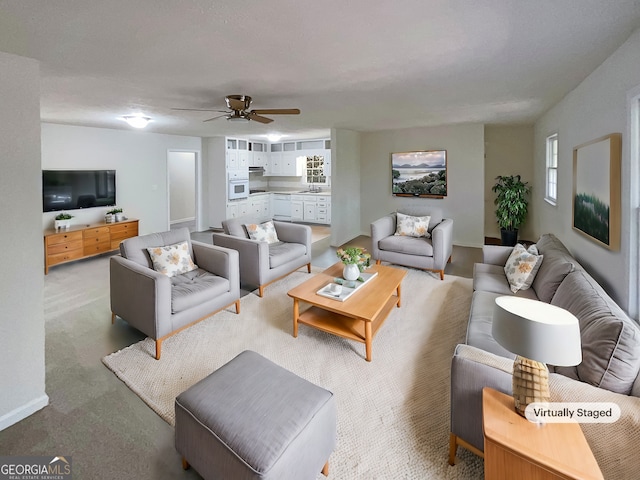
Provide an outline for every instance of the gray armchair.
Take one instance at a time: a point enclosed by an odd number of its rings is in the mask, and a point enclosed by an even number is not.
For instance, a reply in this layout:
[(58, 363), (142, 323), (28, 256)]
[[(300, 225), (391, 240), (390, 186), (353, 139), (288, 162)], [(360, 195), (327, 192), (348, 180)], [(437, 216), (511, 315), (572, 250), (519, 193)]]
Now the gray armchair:
[[(235, 304), (236, 314), (240, 311), (239, 259), (236, 251), (192, 241), (187, 227), (178, 230), (130, 238), (123, 241), (120, 245), (121, 256), (113, 256), (110, 260), (110, 295), (113, 324), (117, 315), (156, 342), (156, 359), (160, 359), (162, 341), (173, 334), (198, 322), (225, 308)], [(198, 268), (190, 272), (170, 277), (154, 270), (152, 261), (146, 249), (152, 247), (173, 245), (187, 240), (191, 257)]]
[(271, 244), (264, 242), (250, 239), (240, 219), (229, 219), (222, 222), (224, 233), (213, 233), (213, 244), (239, 251), (240, 273), (240, 283), (258, 287), (260, 298), (264, 293), (264, 288), (271, 283), (306, 265), (309, 273), (311, 272), (311, 228), (306, 225), (275, 221), (273, 222), (279, 242)]
[(396, 213), (392, 213), (371, 223), (372, 257), (378, 264), (384, 261), (395, 264), (439, 272), (441, 281), (444, 279), (444, 270), (447, 263), (451, 262), (452, 248), (452, 237), (453, 219), (443, 219), (441, 209), (432, 207), (416, 208), (397, 210), (401, 213), (414, 216), (431, 216), (428, 231), (432, 238), (399, 236), (394, 235), (396, 230)]

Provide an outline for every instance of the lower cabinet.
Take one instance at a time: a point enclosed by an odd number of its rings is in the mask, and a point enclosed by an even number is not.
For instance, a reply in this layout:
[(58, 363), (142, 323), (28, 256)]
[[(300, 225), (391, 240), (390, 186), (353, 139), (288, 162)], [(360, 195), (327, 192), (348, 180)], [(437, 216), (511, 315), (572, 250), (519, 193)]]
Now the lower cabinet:
[(292, 195), (292, 221), (302, 221), (310, 223), (331, 224), (331, 197), (327, 195), (306, 194), (304, 195)]
[(128, 220), (114, 224), (105, 223), (73, 227), (68, 230), (58, 231), (53, 230), (45, 232), (44, 237), (45, 267), (45, 274), (47, 274), (50, 267), (56, 265), (100, 254), (118, 249), (121, 241), (138, 235), (138, 220)]

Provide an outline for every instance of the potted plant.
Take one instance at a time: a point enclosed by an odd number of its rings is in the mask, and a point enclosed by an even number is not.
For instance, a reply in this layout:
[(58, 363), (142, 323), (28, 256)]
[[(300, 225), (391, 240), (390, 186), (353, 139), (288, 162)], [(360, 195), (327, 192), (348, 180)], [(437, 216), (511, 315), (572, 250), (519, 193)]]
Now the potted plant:
[(70, 227), (73, 216), (65, 212), (62, 212), (55, 216), (55, 229), (58, 230), (63, 229), (67, 229)]
[(344, 248), (339, 248), (336, 252), (337, 256), (345, 266), (343, 270), (343, 279), (352, 281), (357, 280), (360, 276), (360, 272), (370, 265), (371, 256), (364, 248), (358, 247), (348, 247)]
[(123, 210), (122, 208), (114, 206), (112, 209), (107, 212), (107, 216), (112, 215), (113, 216), (111, 222), (106, 216), (105, 218), (106, 222), (111, 224), (113, 220), (117, 222), (121, 221), (124, 219)]
[(497, 176), (492, 191), (497, 194), (494, 203), (496, 206), (495, 214), (496, 212), (497, 222), (501, 229), (501, 241), (502, 245), (514, 246), (517, 242), (518, 233), (518, 229), (525, 221), (528, 209), (528, 196), (532, 188), (528, 186), (528, 182), (522, 182), (520, 175), (511, 176)]

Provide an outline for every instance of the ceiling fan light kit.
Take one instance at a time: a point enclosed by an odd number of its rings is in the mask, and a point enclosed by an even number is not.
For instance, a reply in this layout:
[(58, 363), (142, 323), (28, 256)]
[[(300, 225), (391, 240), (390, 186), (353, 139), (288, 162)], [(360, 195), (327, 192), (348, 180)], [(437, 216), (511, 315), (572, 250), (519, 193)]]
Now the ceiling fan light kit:
[(176, 108), (173, 110), (194, 111), (216, 111), (224, 114), (204, 120), (206, 122), (224, 117), (229, 121), (236, 122), (248, 122), (252, 120), (260, 123), (267, 124), (273, 122), (273, 120), (262, 115), (265, 114), (271, 115), (284, 114), (295, 115), (300, 114), (300, 109), (263, 109), (249, 110), (252, 101), (252, 97), (245, 95), (229, 95), (225, 97), (225, 102), (228, 110), (180, 108)]
[(151, 118), (146, 116), (138, 115), (128, 115), (121, 118), (132, 127), (137, 128), (145, 128), (151, 120)]

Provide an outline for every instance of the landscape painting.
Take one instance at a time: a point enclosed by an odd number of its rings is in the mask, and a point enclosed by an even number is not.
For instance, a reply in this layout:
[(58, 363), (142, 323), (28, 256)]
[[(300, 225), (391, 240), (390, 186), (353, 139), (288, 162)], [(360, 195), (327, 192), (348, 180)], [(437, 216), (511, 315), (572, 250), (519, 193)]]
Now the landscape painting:
[(447, 195), (447, 165), (446, 150), (434, 150), (430, 151), (420, 151), (391, 153), (392, 175), (392, 195), (397, 196), (408, 196), (441, 198)]
[(621, 143), (621, 134), (612, 134), (579, 146), (574, 149), (573, 194), (573, 229), (603, 246), (613, 250), (619, 249), (620, 237), (620, 223)]

